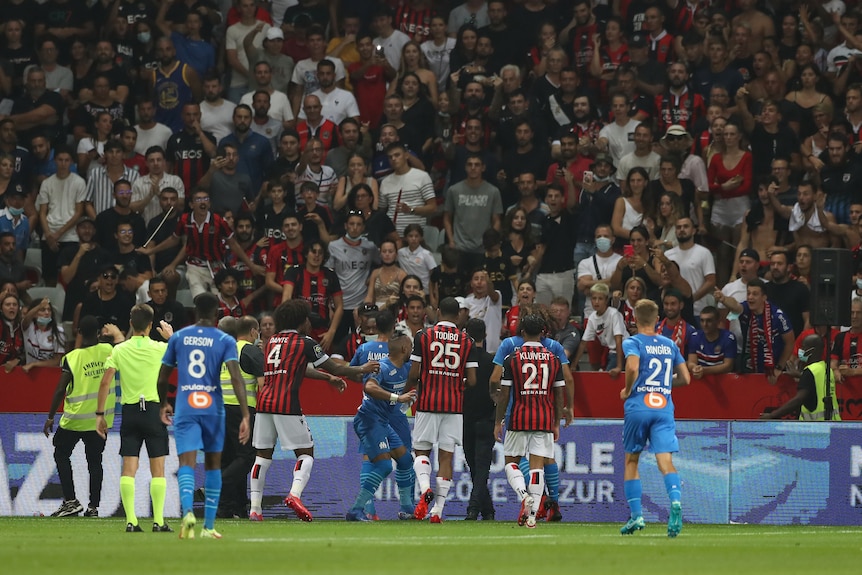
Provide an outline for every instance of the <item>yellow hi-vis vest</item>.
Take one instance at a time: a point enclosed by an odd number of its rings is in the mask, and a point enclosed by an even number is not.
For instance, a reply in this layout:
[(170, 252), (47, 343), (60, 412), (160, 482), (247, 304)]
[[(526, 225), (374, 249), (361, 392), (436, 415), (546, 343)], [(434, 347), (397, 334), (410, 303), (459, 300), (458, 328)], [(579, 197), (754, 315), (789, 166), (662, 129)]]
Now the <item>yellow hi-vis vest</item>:
[[(225, 364), (222, 364), (220, 377), (223, 399), (225, 405), (240, 405), (234, 391), (231, 381), (230, 375)], [(240, 367), (241, 376), (246, 388), (247, 403), (250, 408), (256, 407), (257, 378), (254, 376), (245, 372)], [(241, 356), (243, 348), (247, 345), (254, 345), (249, 342), (244, 340), (237, 340), (237, 346), (238, 358)]]
[[(826, 416), (825, 407), (823, 400), (826, 395), (826, 363), (821, 361), (810, 365), (805, 368), (814, 376), (817, 401), (815, 411), (810, 411), (803, 405), (801, 408), (799, 419), (803, 421), (824, 421)], [(841, 421), (837, 400), (834, 375), (830, 372), (830, 387), (833, 409), (832, 421)]]
[[(66, 354), (64, 359), (72, 375), (72, 381), (67, 389), (64, 404), (64, 412), (60, 421), (60, 427), (72, 431), (94, 431), (96, 427), (96, 415), (100, 383), (105, 370), (105, 363), (114, 348), (105, 342), (84, 348), (76, 349)], [(105, 407), (105, 418), (109, 429), (113, 423), (116, 400), (116, 384), (111, 384)]]

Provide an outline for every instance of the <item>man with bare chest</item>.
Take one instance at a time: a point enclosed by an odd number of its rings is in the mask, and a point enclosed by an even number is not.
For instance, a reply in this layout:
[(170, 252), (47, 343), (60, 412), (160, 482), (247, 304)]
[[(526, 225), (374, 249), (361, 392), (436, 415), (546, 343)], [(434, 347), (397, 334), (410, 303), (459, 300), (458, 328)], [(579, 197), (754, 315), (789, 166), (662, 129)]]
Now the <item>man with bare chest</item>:
[(832, 237), (827, 228), (827, 223), (836, 223), (833, 214), (822, 209), (822, 205), (825, 201), (825, 195), (822, 190), (815, 190), (815, 185), (810, 181), (799, 183), (797, 197), (797, 202), (793, 207), (785, 206), (780, 203), (774, 190), (770, 187), (769, 193), (770, 201), (775, 213), (788, 220), (788, 230), (794, 234), (794, 243), (787, 248), (803, 245), (808, 245), (814, 248), (820, 248), (841, 245)]
[[(777, 246), (782, 246), (789, 237), (787, 219), (777, 214), (770, 200), (777, 192), (778, 188), (773, 179), (772, 181), (762, 181), (758, 187), (758, 193), (757, 200), (753, 202), (751, 207), (745, 214), (739, 242), (731, 273), (731, 278), (735, 278), (739, 270), (738, 266), (742, 251), (751, 248), (759, 254), (766, 256)], [(766, 266), (766, 261), (760, 263)]]
[(744, 24), (750, 29), (749, 46), (750, 52), (755, 53), (762, 49), (762, 45), (764, 37), (770, 37), (775, 36), (775, 27), (771, 18), (756, 8), (757, 0), (737, 0), (736, 3), (741, 12), (733, 19), (732, 24), (734, 28), (740, 25)]

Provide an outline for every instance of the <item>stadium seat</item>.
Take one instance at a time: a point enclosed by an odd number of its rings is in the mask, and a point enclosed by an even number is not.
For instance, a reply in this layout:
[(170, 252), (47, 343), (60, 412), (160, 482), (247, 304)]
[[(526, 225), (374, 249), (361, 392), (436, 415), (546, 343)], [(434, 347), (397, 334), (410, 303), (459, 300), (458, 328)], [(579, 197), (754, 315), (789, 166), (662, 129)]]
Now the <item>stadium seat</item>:
[(192, 295), (190, 290), (185, 289), (181, 289), (177, 291), (176, 300), (186, 308), (194, 308), (194, 304)]
[(424, 226), (424, 240), (429, 250), (433, 253), (437, 252), (445, 237), (445, 233), (440, 229), (430, 225)]
[(62, 316), (66, 294), (64, 288), (57, 286), (59, 287), (33, 287), (27, 290), (28, 295), (32, 298), (34, 304), (36, 304), (45, 297), (48, 297), (57, 316)]
[(25, 259), (24, 263), (26, 267), (38, 268), (41, 272), (42, 261), (42, 257), (41, 250), (37, 248), (29, 248), (26, 252)]

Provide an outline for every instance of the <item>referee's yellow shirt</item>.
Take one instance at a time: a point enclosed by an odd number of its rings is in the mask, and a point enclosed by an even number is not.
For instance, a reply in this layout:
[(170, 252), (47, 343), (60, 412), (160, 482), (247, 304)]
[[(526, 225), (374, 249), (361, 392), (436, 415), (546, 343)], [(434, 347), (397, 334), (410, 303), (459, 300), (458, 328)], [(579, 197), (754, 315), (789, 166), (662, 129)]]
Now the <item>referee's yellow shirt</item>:
[(156, 342), (146, 336), (133, 336), (132, 338), (115, 346), (105, 365), (106, 370), (112, 368), (118, 372), (122, 404), (131, 404), (138, 403), (143, 395), (145, 401), (152, 402), (159, 402), (157, 386), (158, 375), (162, 364), (162, 360), (167, 346), (167, 342)]

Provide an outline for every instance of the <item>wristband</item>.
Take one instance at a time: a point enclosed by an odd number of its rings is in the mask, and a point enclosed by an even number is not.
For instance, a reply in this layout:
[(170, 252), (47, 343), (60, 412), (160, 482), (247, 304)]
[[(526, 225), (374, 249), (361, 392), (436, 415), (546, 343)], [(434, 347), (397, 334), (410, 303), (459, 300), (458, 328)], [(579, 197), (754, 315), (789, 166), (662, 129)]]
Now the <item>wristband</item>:
[(398, 402), (398, 398), (399, 398), (398, 394), (392, 393), (390, 395), (390, 405), (396, 405)]
[(95, 412), (95, 415), (100, 416), (104, 416), (105, 414), (105, 412), (103, 411), (99, 411)]

